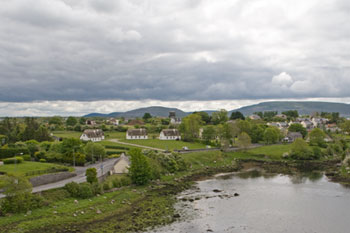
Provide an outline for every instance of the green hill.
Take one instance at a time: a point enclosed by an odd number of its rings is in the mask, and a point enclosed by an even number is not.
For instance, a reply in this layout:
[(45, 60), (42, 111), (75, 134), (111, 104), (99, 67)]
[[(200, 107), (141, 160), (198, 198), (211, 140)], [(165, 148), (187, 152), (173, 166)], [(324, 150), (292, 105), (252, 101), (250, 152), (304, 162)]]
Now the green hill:
[(271, 102), (264, 102), (254, 105), (246, 106), (232, 111), (239, 111), (246, 115), (250, 115), (255, 112), (274, 111), (278, 111), (278, 113), (289, 110), (298, 110), (299, 114), (310, 114), (314, 112), (339, 112), (343, 116), (350, 116), (350, 105), (341, 103), (324, 102), (302, 101), (275, 101)]

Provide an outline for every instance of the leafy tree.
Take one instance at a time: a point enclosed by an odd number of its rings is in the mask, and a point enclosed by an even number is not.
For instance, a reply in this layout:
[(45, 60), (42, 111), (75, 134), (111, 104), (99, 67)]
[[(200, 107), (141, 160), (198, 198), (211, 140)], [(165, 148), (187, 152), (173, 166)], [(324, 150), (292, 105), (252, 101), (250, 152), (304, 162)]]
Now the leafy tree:
[(306, 142), (301, 138), (297, 138), (292, 144), (290, 154), (293, 159), (308, 160), (313, 158), (313, 153)]
[(247, 133), (243, 132), (238, 136), (238, 142), (237, 140), (238, 147), (244, 149), (244, 150), (248, 148), (251, 144), (251, 139), (249, 135)]
[(201, 117), (197, 114), (191, 114), (182, 119), (182, 122), (179, 128), (181, 133), (183, 133), (183, 137), (185, 141), (192, 141), (198, 138), (199, 136), (199, 130), (202, 124)]
[(85, 174), (87, 178), (86, 177), (87, 181), (87, 182), (91, 183), (91, 184), (96, 182), (98, 181), (97, 178), (97, 172), (96, 168), (89, 168), (86, 170), (86, 174)]
[(272, 127), (268, 127), (270, 128), (266, 128), (264, 132), (263, 139), (264, 137), (264, 142), (267, 144), (273, 144), (279, 141), (279, 129)]
[(16, 119), (17, 118), (10, 118), (6, 117), (3, 121), (0, 122), (0, 134), (5, 135), (7, 139), (8, 142), (13, 143), (14, 143), (20, 140), (20, 136), (21, 128)]
[(39, 125), (34, 118), (30, 117), (26, 117), (25, 120), (25, 129), (22, 134), (22, 141), (26, 141), (29, 140), (34, 139), (36, 131), (38, 130), (39, 126)]
[(69, 116), (66, 121), (66, 125), (69, 126), (75, 126), (78, 122), (76, 118), (71, 116)]
[(35, 153), (35, 152), (39, 151), (40, 147), (39, 146), (39, 142), (38, 142), (35, 140), (29, 140), (24, 143), (26, 144), (31, 156), (33, 157)]
[(65, 138), (62, 143), (62, 153), (71, 153), (75, 152), (80, 151), (81, 147), (81, 141), (79, 139), (75, 138)]
[(100, 144), (95, 143), (91, 142), (88, 142), (84, 148), (84, 151), (87, 156), (87, 159), (88, 161), (95, 160), (95, 161), (99, 159), (100, 158), (104, 158), (106, 154), (105, 148)]
[(252, 124), (247, 120), (237, 120), (237, 122), (236, 122), (238, 129), (239, 127), (240, 132), (244, 132), (248, 134), (249, 136), (251, 132), (251, 130)]
[(63, 125), (63, 121), (61, 117), (59, 116), (54, 116), (50, 118), (49, 123), (49, 124), (58, 125), (58, 126)]
[(149, 113), (145, 113), (143, 117), (143, 119), (145, 122), (149, 122), (147, 121), (152, 118), (152, 115)]
[(82, 117), (79, 119), (79, 123), (82, 125), (85, 125), (86, 121), (86, 118)]
[(211, 122), (211, 118), (209, 114), (206, 112), (203, 111), (199, 112), (195, 112), (192, 114), (197, 114), (201, 116), (202, 123), (203, 121), (206, 125), (207, 124)]
[(305, 127), (302, 127), (304, 126), (298, 123), (294, 123), (290, 125), (288, 129), (289, 132), (300, 132), (305, 139), (306, 134), (307, 136), (307, 131)]
[(221, 111), (215, 112), (212, 114), (212, 120), (213, 124), (218, 125), (216, 124), (225, 123), (228, 119), (228, 114), (226, 110), (224, 109), (219, 110)]
[(148, 162), (146, 158), (142, 153), (140, 149), (130, 149), (129, 153), (131, 157), (131, 165), (129, 169), (129, 173), (131, 177), (132, 182), (137, 185), (142, 185), (148, 183), (151, 177), (151, 169)]
[(52, 137), (51, 137), (49, 132), (47, 128), (45, 126), (41, 125), (35, 132), (34, 139), (38, 141), (39, 142), (48, 141), (52, 141)]
[(210, 125), (208, 126), (203, 129), (202, 135), (203, 141), (204, 139), (207, 143), (214, 139), (215, 139), (216, 135), (216, 131), (214, 127), (215, 126)]
[(349, 134), (350, 134), (350, 120), (345, 120), (340, 126), (344, 133), (345, 132)]
[(299, 114), (297, 110), (290, 110), (282, 112), (282, 114), (286, 115), (288, 119), (295, 118), (299, 117)]
[(258, 143), (258, 142), (263, 140), (264, 138), (264, 133), (265, 129), (262, 125), (258, 124), (254, 124), (251, 128), (250, 136), (253, 143)]
[(324, 140), (326, 136), (327, 135), (323, 132), (324, 131), (318, 128), (315, 128), (309, 133), (310, 145), (318, 146), (323, 147), (325, 146), (325, 142)]
[(230, 118), (231, 120), (242, 119), (240, 120), (245, 120), (245, 119), (244, 115), (240, 112), (238, 111), (234, 111), (236, 112), (232, 112)]

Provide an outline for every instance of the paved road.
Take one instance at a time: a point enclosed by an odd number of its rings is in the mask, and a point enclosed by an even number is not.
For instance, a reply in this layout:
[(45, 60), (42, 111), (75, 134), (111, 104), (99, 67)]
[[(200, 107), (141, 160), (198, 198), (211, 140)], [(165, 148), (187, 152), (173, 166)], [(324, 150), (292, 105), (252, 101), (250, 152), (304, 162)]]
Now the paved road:
[[(109, 172), (118, 158), (115, 158), (106, 160), (102, 163), (98, 163), (83, 167), (76, 167), (75, 172), (77, 175), (73, 177), (53, 183), (48, 184), (39, 186), (33, 188), (32, 192), (34, 193), (43, 191), (51, 189), (63, 187), (66, 184), (72, 182), (82, 183), (86, 181), (86, 178), (85, 173), (86, 169), (93, 167), (97, 169), (97, 175), (98, 177), (102, 176), (102, 169), (101, 165), (103, 165), (103, 175), (104, 175)], [(5, 196), (2, 194), (0, 194), (0, 198), (2, 198)]]
[(117, 139), (110, 139), (109, 141), (121, 144), (132, 146), (143, 148), (148, 149), (160, 151), (165, 152), (166, 150), (158, 148), (146, 146), (135, 144), (132, 143), (122, 142)]

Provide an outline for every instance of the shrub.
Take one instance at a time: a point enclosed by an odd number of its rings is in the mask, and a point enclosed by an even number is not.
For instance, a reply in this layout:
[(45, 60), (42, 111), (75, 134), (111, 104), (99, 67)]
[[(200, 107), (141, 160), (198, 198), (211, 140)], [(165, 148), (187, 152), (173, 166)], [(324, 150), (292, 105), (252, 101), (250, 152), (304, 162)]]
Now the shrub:
[(13, 164), (18, 163), (16, 164), (21, 163), (25, 160), (21, 157), (14, 157), (12, 158), (4, 159), (3, 162), (5, 164)]
[(290, 151), (291, 158), (299, 160), (310, 160), (314, 158), (314, 156), (313, 152), (308, 146), (308, 145), (303, 139), (299, 138), (293, 142), (293, 143), (291, 147), (291, 153)]
[(0, 148), (0, 159), (10, 158), (17, 155), (24, 154), (29, 154), (29, 150), (26, 148)]
[(79, 184), (75, 182), (69, 182), (71, 183), (67, 183), (64, 187), (69, 193), (72, 197), (78, 197), (79, 193)]
[(86, 171), (87, 182), (92, 183), (98, 182), (97, 177), (97, 173), (96, 168), (88, 168)]
[(110, 185), (109, 182), (105, 182), (103, 185), (103, 190), (107, 191), (108, 190), (110, 189)]
[(130, 177), (125, 177), (125, 176), (121, 178), (120, 181), (122, 186), (128, 186), (132, 184), (132, 179), (131, 181)]
[(94, 195), (101, 194), (103, 194), (103, 188), (101, 184), (97, 183), (94, 183), (91, 185)]
[(129, 171), (131, 178), (131, 179), (134, 184), (141, 185), (148, 183), (151, 178), (151, 169), (149, 164), (145, 156), (142, 154), (140, 149), (132, 149), (131, 151), (130, 149), (131, 161), (131, 165)]
[(94, 194), (91, 184), (88, 183), (84, 183), (79, 185), (79, 192), (78, 196), (79, 198), (83, 198), (84, 199), (89, 198), (94, 196)]
[(31, 156), (27, 154), (28, 155), (24, 155), (22, 156), (24, 160), (25, 161), (31, 161)]
[(46, 162), (46, 159), (40, 159), (39, 162)]
[(34, 153), (34, 157), (36, 161), (40, 161), (42, 159), (46, 159), (46, 153), (43, 151), (38, 151)]
[(118, 188), (122, 186), (120, 179), (113, 179), (112, 182), (112, 184), (114, 188)]

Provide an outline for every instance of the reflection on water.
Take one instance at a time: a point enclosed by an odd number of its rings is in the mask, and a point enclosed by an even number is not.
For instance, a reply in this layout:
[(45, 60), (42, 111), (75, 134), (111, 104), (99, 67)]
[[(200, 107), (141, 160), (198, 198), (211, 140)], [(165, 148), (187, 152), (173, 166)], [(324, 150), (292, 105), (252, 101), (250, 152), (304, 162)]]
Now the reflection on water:
[(195, 233), (204, 232), (239, 232), (259, 233), (264, 232), (275, 233), (284, 232), (288, 233), (301, 232), (336, 233), (350, 233), (350, 213), (347, 209), (350, 205), (350, 190), (336, 183), (329, 182), (322, 173), (313, 172), (294, 175), (269, 174), (255, 170), (242, 173), (226, 175), (203, 181), (198, 182), (196, 188), (185, 192), (178, 198), (194, 199), (194, 202), (179, 201), (176, 207), (183, 219), (170, 225), (150, 232), (191, 232)]

